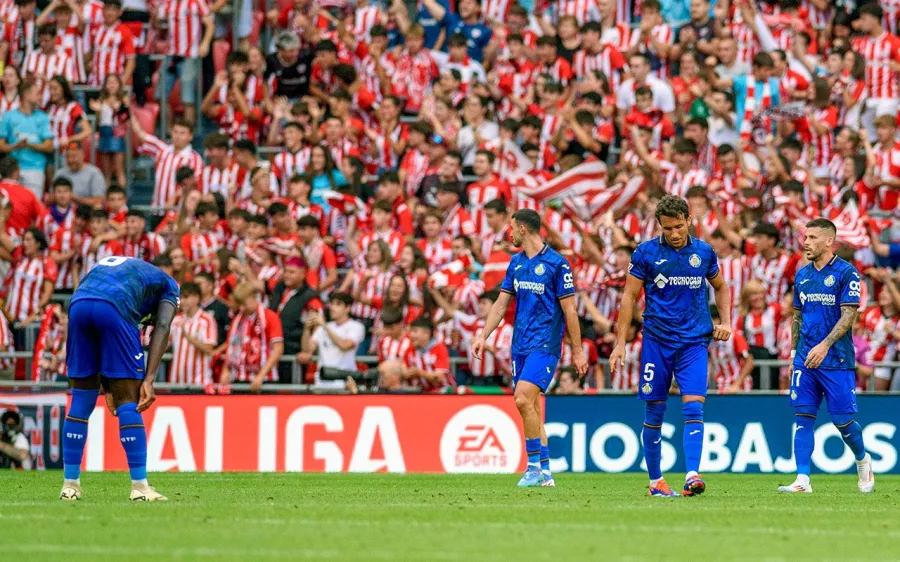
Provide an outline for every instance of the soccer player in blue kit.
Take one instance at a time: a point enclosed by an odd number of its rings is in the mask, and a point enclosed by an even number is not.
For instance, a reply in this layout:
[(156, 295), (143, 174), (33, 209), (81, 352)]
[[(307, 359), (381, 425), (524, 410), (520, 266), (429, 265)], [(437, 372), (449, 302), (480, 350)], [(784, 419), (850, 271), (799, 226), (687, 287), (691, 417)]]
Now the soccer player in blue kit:
[(513, 214), (511, 221), (511, 235), (513, 244), (523, 250), (512, 258), (501, 286), (501, 293), (488, 314), (483, 331), (472, 340), (471, 348), (475, 357), (481, 359), (487, 339), (505, 315), (512, 298), (516, 299), (512, 351), (514, 398), (523, 421), (526, 454), (528, 458), (526, 472), (518, 483), (518, 487), (556, 486), (549, 467), (549, 450), (541, 409), (541, 394), (546, 391), (554, 375), (561, 351), (563, 334), (566, 330), (572, 344), (574, 366), (582, 377), (587, 371), (587, 363), (581, 344), (580, 325), (574, 301), (574, 282), (572, 270), (566, 259), (547, 245), (540, 236), (541, 218), (534, 210), (522, 209)]
[[(631, 324), (636, 301), (643, 288), (646, 302), (643, 318), (643, 345), (641, 355), (641, 376), (638, 397), (645, 402), (645, 415), (642, 433), (645, 458), (650, 480), (648, 496), (678, 497), (666, 483), (661, 472), (661, 432), (668, 394), (674, 376), (682, 395), (682, 409), (684, 420), (683, 441), (686, 469), (683, 496), (694, 496), (705, 492), (706, 485), (699, 473), (704, 431), (703, 410), (708, 384), (708, 349), (711, 339), (725, 341), (731, 337), (730, 302), (729, 290), (719, 271), (716, 254), (710, 245), (689, 235), (688, 230), (691, 220), (688, 204), (680, 198), (666, 195), (660, 201), (654, 214), (662, 230), (660, 237), (641, 243), (632, 255), (617, 321), (617, 341), (609, 360), (613, 375), (621, 367), (628, 329)], [(708, 304), (708, 291), (705, 280), (712, 286), (721, 323), (713, 326)]]
[(790, 389), (790, 402), (795, 411), (794, 453), (798, 474), (793, 484), (779, 487), (779, 492), (796, 493), (811, 493), (810, 476), (811, 457), (814, 449), (815, 419), (824, 395), (831, 420), (856, 458), (859, 492), (872, 493), (875, 484), (871, 456), (866, 452), (860, 425), (853, 419), (857, 409), (855, 390), (855, 352), (852, 340), (852, 329), (860, 302), (861, 277), (854, 266), (834, 255), (833, 248), (836, 237), (836, 227), (830, 220), (819, 218), (808, 222), (804, 244), (805, 256), (810, 263), (797, 272), (794, 283), (794, 313), (792, 321), (792, 371)]
[[(169, 329), (178, 307), (179, 289), (175, 280), (155, 266), (139, 259), (113, 256), (102, 259), (81, 281), (70, 302), (66, 361), (72, 398), (63, 428), (64, 483), (59, 498), (63, 500), (77, 500), (81, 498), (80, 474), (89, 418), (95, 407), (101, 385), (105, 388), (107, 408), (119, 420), (120, 440), (125, 451), (132, 482), (131, 501), (157, 501), (168, 499), (148, 485), (146, 468), (147, 438), (141, 415), (155, 400), (153, 385), (160, 361), (168, 345)], [(139, 327), (142, 320), (148, 317), (155, 319), (145, 365)]]

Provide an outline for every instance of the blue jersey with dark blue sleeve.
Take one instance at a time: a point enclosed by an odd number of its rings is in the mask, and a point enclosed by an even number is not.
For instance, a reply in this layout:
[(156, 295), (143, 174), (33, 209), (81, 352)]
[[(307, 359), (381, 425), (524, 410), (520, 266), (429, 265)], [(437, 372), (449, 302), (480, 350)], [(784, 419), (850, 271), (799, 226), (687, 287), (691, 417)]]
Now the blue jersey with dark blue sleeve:
[(556, 356), (560, 356), (565, 324), (565, 319), (559, 300), (574, 296), (574, 281), (571, 267), (565, 258), (545, 244), (538, 254), (529, 259), (524, 251), (513, 256), (500, 289), (516, 298), (516, 306), (512, 350), (512, 355), (525, 355), (534, 351), (538, 351)]
[(81, 281), (71, 300), (73, 304), (80, 300), (102, 300), (113, 304), (125, 320), (137, 326), (142, 318), (157, 311), (160, 302), (166, 300), (172, 302), (177, 308), (180, 291), (174, 279), (155, 266), (140, 259), (112, 256), (100, 260)]
[[(851, 263), (834, 256), (820, 271), (811, 262), (796, 273), (794, 287), (794, 307), (801, 312), (801, 323), (800, 334), (797, 350), (797, 361), (804, 362), (809, 351), (824, 340), (835, 326), (840, 318), (842, 305), (859, 306), (861, 279), (857, 270)], [(848, 330), (829, 350), (819, 369), (855, 369), (855, 354), (852, 339), (852, 330)]]
[(661, 236), (639, 244), (632, 256), (629, 273), (643, 282), (645, 294), (645, 310), (643, 316), (643, 328), (647, 334), (660, 340), (682, 343), (710, 341), (713, 329), (708, 302), (708, 291), (705, 280), (716, 278), (719, 273), (717, 257), (710, 245), (693, 237), (689, 237), (687, 244), (679, 250), (672, 248)]

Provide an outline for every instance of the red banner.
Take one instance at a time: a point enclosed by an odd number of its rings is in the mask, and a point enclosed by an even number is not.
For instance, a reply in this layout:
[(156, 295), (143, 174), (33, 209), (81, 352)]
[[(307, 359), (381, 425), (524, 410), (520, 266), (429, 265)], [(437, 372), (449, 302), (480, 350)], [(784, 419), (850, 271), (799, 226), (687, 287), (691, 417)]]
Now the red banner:
[[(411, 472), (479, 472), (510, 473), (522, 471), (526, 465), (520, 419), (511, 396), (207, 396), (162, 396), (144, 416), (148, 439), (148, 469), (152, 471), (200, 471)], [(102, 397), (90, 420), (85, 462), (85, 470), (127, 470), (124, 453), (119, 442), (117, 420), (108, 414)]]

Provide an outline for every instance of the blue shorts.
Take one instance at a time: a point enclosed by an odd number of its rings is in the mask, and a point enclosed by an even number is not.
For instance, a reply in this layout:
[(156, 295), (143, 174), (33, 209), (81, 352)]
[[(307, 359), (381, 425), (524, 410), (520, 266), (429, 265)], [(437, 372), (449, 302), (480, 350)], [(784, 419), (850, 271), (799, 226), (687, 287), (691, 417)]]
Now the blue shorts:
[(708, 342), (698, 342), (685, 344), (661, 342), (645, 335), (642, 346), (640, 379), (638, 387), (638, 398), (647, 401), (667, 400), (673, 377), (677, 383), (682, 395), (706, 396), (708, 384)]
[(111, 379), (131, 379), (142, 380), (144, 376), (144, 356), (138, 327), (122, 318), (116, 307), (111, 303), (101, 300), (87, 299), (77, 301), (70, 306), (67, 334), (67, 368), (69, 378), (84, 378), (98, 374)]
[(520, 379), (526, 381), (539, 387), (545, 393), (550, 384), (555, 373), (559, 357), (551, 354), (539, 352), (532, 352), (528, 354), (516, 355), (512, 355), (513, 385), (513, 390)]
[(810, 369), (805, 366), (802, 361), (795, 361), (792, 368), (790, 390), (791, 407), (812, 407), (818, 410), (824, 396), (829, 414), (853, 414), (858, 411), (855, 390), (856, 385), (855, 370)]

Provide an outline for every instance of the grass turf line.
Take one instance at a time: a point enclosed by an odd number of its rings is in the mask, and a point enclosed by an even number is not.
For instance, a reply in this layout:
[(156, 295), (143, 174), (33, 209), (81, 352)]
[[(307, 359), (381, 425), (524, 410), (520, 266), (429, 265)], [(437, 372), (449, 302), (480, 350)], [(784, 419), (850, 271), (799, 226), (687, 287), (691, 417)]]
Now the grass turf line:
[(879, 476), (875, 494), (863, 495), (856, 492), (855, 475), (813, 476), (814, 494), (778, 495), (775, 488), (791, 479), (783, 475), (710, 475), (708, 492), (699, 498), (647, 498), (645, 475), (558, 475), (556, 489), (516, 489), (517, 476), (342, 474), (152, 474), (149, 481), (172, 501), (158, 504), (131, 504), (127, 499), (130, 488), (127, 473), (83, 474), (84, 500), (73, 504), (56, 500), (62, 478), (60, 472), (6, 473), (0, 476), (0, 550), (13, 559), (26, 560), (210, 560), (250, 560), (273, 559), (334, 561), (391, 560), (481, 561), (642, 560), (897, 560), (900, 531), (896, 526), (900, 503), (900, 477)]

